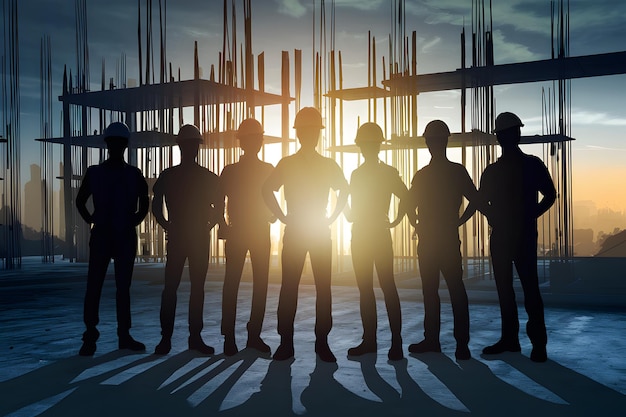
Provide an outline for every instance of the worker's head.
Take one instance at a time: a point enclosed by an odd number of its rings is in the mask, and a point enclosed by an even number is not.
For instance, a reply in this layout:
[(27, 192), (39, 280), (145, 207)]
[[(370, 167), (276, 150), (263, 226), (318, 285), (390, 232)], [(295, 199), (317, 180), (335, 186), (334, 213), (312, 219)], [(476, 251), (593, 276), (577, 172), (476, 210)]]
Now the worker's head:
[(516, 146), (519, 144), (521, 137), (521, 129), (524, 125), (519, 117), (513, 113), (509, 112), (503, 112), (498, 115), (495, 121), (495, 127), (493, 131), (496, 134), (499, 144), (504, 148), (512, 146)]
[(119, 122), (113, 122), (108, 125), (104, 132), (104, 139), (110, 156), (115, 157), (121, 157), (126, 149), (127, 148), (130, 136), (130, 131), (126, 124)]
[(263, 143), (264, 135), (264, 131), (260, 122), (253, 118), (249, 118), (242, 121), (237, 131), (236, 136), (239, 141), (241, 147), (244, 151), (244, 153), (258, 153)]
[(380, 151), (381, 144), (385, 141), (384, 135), (380, 126), (372, 122), (367, 122), (359, 127), (355, 140), (355, 144), (360, 148), (361, 152), (366, 158), (370, 156), (376, 157)]
[(324, 128), (321, 115), (319, 111), (312, 107), (303, 107), (296, 115), (293, 127), (296, 129), (296, 134), (302, 146), (308, 147), (312, 146), (312, 147), (316, 146), (319, 139), (321, 129)]
[(445, 152), (450, 134), (450, 130), (446, 123), (440, 120), (433, 120), (427, 124), (423, 134), (427, 146), (431, 154), (437, 153), (441, 153), (445, 154)]
[(195, 159), (198, 153), (200, 144), (203, 142), (203, 138), (199, 129), (194, 124), (184, 124), (179, 130), (176, 140), (180, 150), (182, 158), (192, 157)]

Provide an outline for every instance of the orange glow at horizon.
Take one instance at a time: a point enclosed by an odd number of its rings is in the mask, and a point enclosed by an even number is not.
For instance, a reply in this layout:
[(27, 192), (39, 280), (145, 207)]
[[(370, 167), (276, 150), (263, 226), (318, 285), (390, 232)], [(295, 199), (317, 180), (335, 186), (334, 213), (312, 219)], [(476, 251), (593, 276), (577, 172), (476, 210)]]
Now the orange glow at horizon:
[(591, 201), (595, 203), (597, 209), (602, 209), (606, 208), (619, 212), (626, 211), (626, 194), (623, 182), (624, 176), (626, 169), (612, 166), (608, 167), (586, 167), (580, 166), (573, 169), (573, 201)]

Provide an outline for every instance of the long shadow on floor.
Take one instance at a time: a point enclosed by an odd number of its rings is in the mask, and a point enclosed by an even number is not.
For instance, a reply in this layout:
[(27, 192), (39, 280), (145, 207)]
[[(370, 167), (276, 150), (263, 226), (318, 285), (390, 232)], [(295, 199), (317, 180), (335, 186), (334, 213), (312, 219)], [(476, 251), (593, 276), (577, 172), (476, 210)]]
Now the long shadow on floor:
[[(0, 403), (0, 415), (19, 416), (121, 416), (134, 415), (151, 416), (294, 416), (293, 390), (295, 376), (299, 381), (308, 376), (293, 367), (294, 361), (270, 362), (247, 349), (232, 357), (218, 356), (203, 357), (188, 351), (171, 356), (131, 355), (121, 350), (93, 358), (74, 357), (62, 360), (0, 384), (3, 399)], [(318, 360), (299, 399), (308, 416), (404, 416), (408, 415), (439, 416), (556, 416), (620, 415), (626, 407), (626, 396), (615, 391), (553, 361), (537, 365), (519, 354), (499, 355), (493, 363), (473, 359), (456, 363), (443, 354), (424, 354), (400, 361), (376, 364), (376, 355), (366, 355), (357, 360), (363, 381), (343, 385), (333, 376), (339, 367)], [(551, 401), (528, 392), (515, 384), (515, 379), (504, 379), (492, 371), (490, 365), (503, 365), (549, 392), (563, 401)], [(438, 379), (467, 410), (452, 409), (433, 397), (432, 386), (425, 390), (427, 377)], [(390, 372), (383, 378), (379, 371), (385, 367), (393, 367), (398, 386), (389, 383)], [(226, 398), (241, 389), (249, 390), (238, 401), (227, 403)], [(358, 394), (370, 390), (380, 401), (374, 401)], [(419, 361), (426, 366), (409, 367), (411, 361)]]
[(507, 363), (537, 383), (547, 388), (566, 401), (576, 410), (576, 415), (587, 416), (600, 415), (604, 416), (613, 415), (623, 416), (626, 409), (626, 396), (587, 377), (550, 360), (543, 364), (535, 364), (521, 355), (507, 355), (502, 359)]
[(446, 356), (441, 354), (413, 355), (419, 360), (426, 364), (429, 371), (441, 381), (474, 415), (489, 416), (493, 415), (520, 416), (560, 416), (621, 415), (626, 405), (626, 396), (550, 360), (545, 363), (535, 363), (518, 353), (508, 353), (503, 355), (482, 357), (488, 361), (502, 361), (518, 370), (522, 375), (536, 382), (540, 389), (547, 391), (555, 398), (564, 400), (559, 402), (547, 400), (530, 394), (512, 381), (506, 381), (495, 375), (486, 363), (473, 359), (456, 363)]
[(3, 394), (3, 399), (0, 403), (0, 415), (5, 415), (11, 412), (38, 402), (60, 395), (72, 389), (72, 382), (89, 369), (93, 369), (111, 363), (118, 363), (128, 357), (128, 364), (134, 360), (141, 360), (141, 356), (133, 355), (129, 356), (127, 352), (119, 350), (92, 358), (86, 358), (77, 356), (61, 360), (49, 365), (42, 367), (18, 377), (0, 383), (0, 390)]

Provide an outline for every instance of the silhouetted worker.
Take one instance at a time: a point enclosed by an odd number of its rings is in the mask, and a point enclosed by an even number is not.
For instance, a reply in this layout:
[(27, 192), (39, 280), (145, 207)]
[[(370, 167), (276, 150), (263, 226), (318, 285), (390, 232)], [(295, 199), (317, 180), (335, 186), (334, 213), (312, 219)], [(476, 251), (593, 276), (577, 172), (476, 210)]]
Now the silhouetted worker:
[[(518, 313), (513, 286), (513, 264), (515, 265), (524, 292), (525, 308), (528, 315), (526, 330), (533, 346), (530, 357), (533, 361), (542, 362), (547, 360), (546, 346), (547, 342), (543, 304), (538, 284), (537, 261), (537, 218), (547, 211), (556, 199), (556, 192), (548, 170), (539, 158), (523, 153), (519, 147), (521, 135), (520, 128), (524, 125), (514, 113), (504, 112), (497, 116), (494, 130), (502, 150), (502, 155), (497, 161), (486, 168), (481, 177), (479, 195), (481, 204), (479, 208), (486, 216), (491, 227), (490, 248), (493, 267), (500, 305), (502, 324), (501, 339), (496, 343), (483, 349), (483, 354), (498, 354), (506, 351), (517, 352), (521, 350), (518, 337), (519, 329)], [(542, 194), (541, 200), (538, 199), (538, 193)]]
[[(334, 222), (343, 209), (347, 200), (348, 184), (339, 165), (334, 160), (322, 156), (315, 150), (323, 126), (320, 113), (315, 108), (305, 107), (297, 113), (294, 124), (301, 149), (293, 155), (282, 158), (263, 186), (262, 190), (264, 199), (273, 214), (286, 225), (284, 230), (282, 256), (282, 283), (279, 297), (278, 314), (278, 331), (281, 337), (281, 342), (273, 357), (277, 360), (286, 360), (294, 356), (293, 336), (299, 284), (306, 256), (309, 253), (316, 289), (316, 297), (315, 350), (321, 360), (335, 363), (336, 359), (328, 345), (327, 337), (332, 327), (331, 290), (332, 246), (329, 226)], [(288, 214), (284, 214), (273, 193), (283, 187)], [(327, 218), (327, 207), (329, 203), (329, 194), (331, 190), (339, 193), (332, 213)]]
[[(224, 206), (218, 176), (196, 162), (202, 135), (196, 126), (187, 124), (181, 127), (176, 140), (181, 152), (181, 163), (162, 172), (153, 187), (154, 196), (152, 210), (156, 220), (167, 233), (167, 259), (165, 267), (164, 289), (162, 293), (160, 316), (162, 338), (155, 350), (155, 354), (167, 354), (171, 349), (171, 339), (173, 332), (177, 299), (176, 291), (180, 283), (185, 262), (188, 258), (190, 283), (189, 316), (189, 329), (188, 348), (204, 354), (214, 354), (214, 348), (205, 344), (201, 337), (203, 326), (204, 288), (207, 272), (211, 229), (222, 218)], [(164, 202), (167, 207), (168, 219), (164, 218), (163, 209)]]
[(351, 245), (352, 262), (360, 295), (360, 310), (363, 326), (363, 339), (361, 344), (348, 350), (349, 355), (358, 356), (377, 351), (377, 318), (376, 303), (373, 285), (373, 271), (375, 266), (380, 286), (383, 292), (388, 316), (392, 339), (388, 356), (390, 360), (399, 360), (403, 358), (401, 331), (402, 326), (400, 304), (393, 271), (393, 252), (390, 228), (395, 227), (405, 215), (400, 210), (393, 223), (389, 222), (389, 208), (392, 194), (401, 199), (407, 199), (407, 188), (396, 169), (378, 160), (381, 144), (385, 139), (381, 128), (375, 123), (365, 123), (358, 129), (355, 141), (364, 158), (364, 163), (352, 173), (350, 183), (351, 205), (345, 209), (346, 218), (353, 223)]
[(441, 273), (446, 282), (450, 296), (454, 320), (454, 335), (456, 342), (455, 357), (459, 360), (466, 360), (472, 358), (468, 347), (469, 337), (469, 319), (468, 300), (463, 280), (462, 260), (458, 229), (462, 222), (459, 216), (464, 196), (470, 202), (476, 198), (476, 189), (464, 166), (450, 161), (447, 157), (446, 150), (450, 133), (448, 126), (442, 120), (435, 120), (428, 123), (423, 134), (431, 156), (431, 162), (415, 174), (411, 184), (407, 214), (417, 233), (418, 239), (417, 251), (422, 287), (425, 314), (424, 319), (424, 341), (408, 346), (411, 353), (441, 352), (440, 341), (440, 300), (438, 292)]
[(246, 347), (256, 349), (264, 353), (270, 353), (270, 347), (260, 338), (265, 312), (268, 282), (270, 251), (271, 247), (270, 236), (270, 223), (276, 220), (265, 204), (261, 192), (261, 187), (272, 171), (273, 166), (260, 160), (257, 155), (263, 144), (263, 126), (256, 120), (251, 118), (243, 121), (238, 128), (237, 135), (243, 154), (237, 163), (225, 166), (220, 176), (223, 191), (227, 199), (226, 212), (228, 220), (227, 224), (220, 224), (220, 237), (226, 239), (225, 244), (226, 267), (222, 297), (222, 319), (221, 330), (224, 337), (224, 355), (231, 356), (238, 352), (235, 337), (235, 328), (237, 301), (237, 295), (246, 256), (249, 250), (253, 275), (253, 290), (250, 319), (247, 324), (248, 336)]
[[(90, 231), (88, 276), (84, 304), (84, 321), (87, 328), (82, 337), (83, 343), (78, 354), (82, 356), (92, 356), (95, 352), (99, 333), (96, 327), (99, 322), (99, 306), (103, 284), (110, 260), (114, 259), (114, 271), (116, 287), (116, 300), (118, 348), (136, 351), (145, 351), (145, 345), (133, 339), (129, 332), (131, 327), (130, 288), (137, 246), (136, 226), (140, 224), (149, 210), (148, 185), (140, 170), (124, 162), (124, 153), (128, 145), (130, 134), (128, 127), (122, 122), (113, 122), (105, 129), (104, 136), (108, 151), (109, 158), (98, 165), (91, 166), (87, 169), (76, 198), (76, 207), (82, 218), (92, 226)], [(93, 214), (87, 208), (87, 200), (92, 197)]]

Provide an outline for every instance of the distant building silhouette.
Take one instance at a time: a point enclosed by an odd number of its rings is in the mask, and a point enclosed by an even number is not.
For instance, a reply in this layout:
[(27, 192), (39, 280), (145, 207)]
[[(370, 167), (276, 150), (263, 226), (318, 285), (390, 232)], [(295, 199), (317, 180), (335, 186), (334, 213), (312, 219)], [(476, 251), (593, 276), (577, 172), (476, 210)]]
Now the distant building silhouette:
[(626, 230), (622, 230), (608, 236), (604, 239), (599, 250), (594, 256), (599, 257), (626, 257)]
[(594, 239), (594, 233), (593, 229), (574, 229), (573, 233), (574, 243), (574, 256), (591, 256), (598, 251), (598, 246)]
[(30, 180), (25, 184), (24, 189), (23, 220), (23, 225), (27, 226), (36, 231), (40, 231), (42, 228), (42, 196), (43, 182), (41, 178), (41, 168), (36, 164), (30, 164)]

